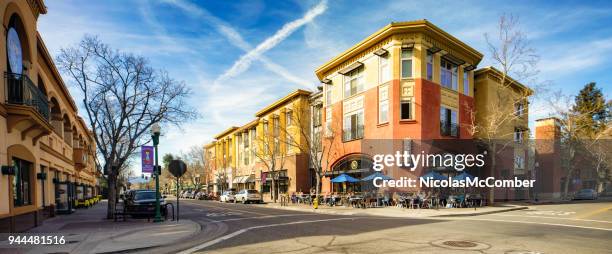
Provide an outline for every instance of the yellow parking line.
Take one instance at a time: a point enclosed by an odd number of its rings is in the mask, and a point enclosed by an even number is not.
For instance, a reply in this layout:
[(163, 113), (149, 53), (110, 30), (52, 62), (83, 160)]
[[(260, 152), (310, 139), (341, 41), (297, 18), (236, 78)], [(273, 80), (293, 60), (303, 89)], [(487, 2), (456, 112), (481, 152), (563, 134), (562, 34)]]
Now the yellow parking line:
[(581, 219), (579, 218), (585, 218), (593, 216), (607, 211), (611, 209), (612, 209), (612, 204), (611, 206), (603, 207), (603, 208), (592, 211), (585, 214), (582, 214), (573, 218)]

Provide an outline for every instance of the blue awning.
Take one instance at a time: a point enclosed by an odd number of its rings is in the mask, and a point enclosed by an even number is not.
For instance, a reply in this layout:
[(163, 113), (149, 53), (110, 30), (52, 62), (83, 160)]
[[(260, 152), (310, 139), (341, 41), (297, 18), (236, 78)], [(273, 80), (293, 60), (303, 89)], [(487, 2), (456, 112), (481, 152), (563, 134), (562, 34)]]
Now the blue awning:
[(361, 179), (361, 181), (369, 181), (373, 180), (373, 179), (378, 177), (382, 179), (383, 180), (392, 180), (394, 179), (390, 177), (385, 175), (380, 172), (376, 172), (366, 177)]
[(454, 180), (466, 180), (470, 179), (471, 180), (475, 178), (475, 177), (466, 172), (465, 172), (461, 173), (461, 174), (451, 178)]
[(431, 171), (430, 172), (420, 177), (420, 178), (424, 179), (428, 179), (433, 178), (435, 180), (445, 180), (446, 178), (438, 173)]
[(361, 181), (357, 179), (345, 174), (342, 174), (337, 177), (331, 180), (331, 182), (337, 183), (350, 182), (355, 183), (353, 182), (357, 182)]

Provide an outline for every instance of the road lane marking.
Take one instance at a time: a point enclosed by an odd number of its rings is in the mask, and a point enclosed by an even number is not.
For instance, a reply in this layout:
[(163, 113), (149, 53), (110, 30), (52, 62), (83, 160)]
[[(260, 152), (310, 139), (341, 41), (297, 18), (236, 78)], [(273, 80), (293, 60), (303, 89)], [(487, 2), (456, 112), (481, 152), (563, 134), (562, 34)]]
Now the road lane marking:
[(558, 211), (547, 211), (545, 210), (541, 211), (537, 210), (535, 211), (527, 211), (526, 214), (541, 215), (561, 216), (567, 216), (573, 214), (577, 213), (576, 212)]
[(179, 254), (189, 254), (206, 248), (219, 243), (237, 236), (251, 230), (265, 228), (281, 226), (301, 224), (322, 222), (344, 220), (353, 220), (359, 217), (355, 217), (351, 218), (341, 218), (327, 219), (304, 221), (297, 221), (285, 223), (272, 224), (266, 225), (254, 226), (242, 229), (221, 237), (215, 239), (204, 243), (186, 250), (179, 252)]
[(593, 220), (589, 219), (584, 219), (570, 218), (558, 217), (540, 216), (536, 216), (516, 215), (512, 215), (494, 214), (490, 214), (493, 216), (513, 217), (522, 217), (541, 218), (553, 219), (568, 220), (582, 221), (593, 222), (608, 223), (612, 223), (612, 221)]
[(239, 209), (233, 209), (224, 207), (220, 207), (208, 205), (187, 201), (188, 204), (190, 204), (205, 207), (215, 209), (222, 209), (226, 210), (242, 212), (254, 214), (261, 215), (268, 215), (270, 214), (256, 212), (243, 210)]
[(612, 231), (612, 228), (602, 228), (585, 226), (573, 225), (566, 224), (552, 223), (537, 222), (523, 221), (500, 220), (492, 219), (486, 219), (466, 218), (458, 219), (459, 220), (467, 220), (482, 221), (503, 222), (511, 223), (530, 224), (546, 225), (553, 226), (570, 227), (575, 228), (590, 229), (608, 231)]
[(231, 219), (217, 220), (218, 222), (237, 221), (241, 220), (258, 219), (274, 218), (283, 217), (303, 216), (308, 216), (319, 215), (321, 214), (308, 213), (310, 214), (291, 214), (271, 215), (265, 216), (253, 217), (235, 218)]
[(602, 208), (585, 214), (574, 217), (577, 218), (585, 218), (590, 217), (594, 215), (602, 213), (612, 209), (612, 206), (608, 206), (603, 208)]

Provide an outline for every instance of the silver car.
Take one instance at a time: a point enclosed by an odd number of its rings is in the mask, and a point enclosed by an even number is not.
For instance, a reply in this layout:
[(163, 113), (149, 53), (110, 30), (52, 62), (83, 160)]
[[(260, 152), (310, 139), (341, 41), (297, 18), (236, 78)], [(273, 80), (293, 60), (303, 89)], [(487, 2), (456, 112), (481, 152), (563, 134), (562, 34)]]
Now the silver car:
[(222, 195), (220, 196), (219, 201), (222, 202), (235, 202), (235, 196), (234, 198), (235, 192), (233, 191), (224, 191)]
[(573, 199), (576, 200), (581, 200), (583, 199), (594, 200), (598, 198), (597, 190), (596, 192), (594, 189), (581, 189), (575, 194)]
[(249, 189), (245, 189), (236, 194), (235, 197), (236, 202), (242, 202), (243, 204), (250, 203), (260, 203), (262, 202), (261, 197), (258, 191), (257, 190)]

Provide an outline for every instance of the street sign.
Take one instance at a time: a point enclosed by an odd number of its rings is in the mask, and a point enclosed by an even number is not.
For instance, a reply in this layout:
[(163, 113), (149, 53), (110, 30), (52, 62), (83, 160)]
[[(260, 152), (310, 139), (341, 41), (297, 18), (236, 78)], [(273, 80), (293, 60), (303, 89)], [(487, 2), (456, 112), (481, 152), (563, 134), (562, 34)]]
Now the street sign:
[(181, 160), (172, 160), (169, 165), (169, 170), (173, 176), (177, 177), (178, 178), (182, 176), (186, 171), (187, 167), (185, 163)]
[(153, 173), (154, 168), (154, 164), (153, 155), (154, 147), (152, 146), (142, 146), (141, 149), (142, 172), (143, 173)]

